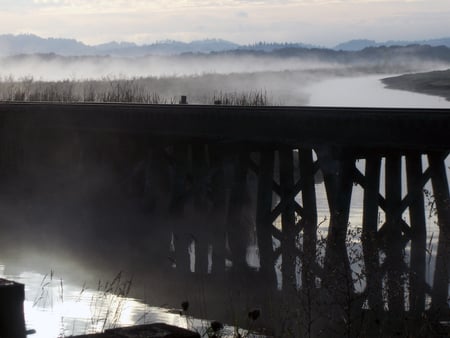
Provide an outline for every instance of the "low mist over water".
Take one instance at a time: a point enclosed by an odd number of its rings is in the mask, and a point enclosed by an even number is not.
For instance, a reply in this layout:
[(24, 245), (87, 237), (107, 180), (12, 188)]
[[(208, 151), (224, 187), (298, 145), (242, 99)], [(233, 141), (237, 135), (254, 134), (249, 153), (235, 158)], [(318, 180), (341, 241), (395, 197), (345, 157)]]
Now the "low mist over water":
[(16, 79), (27, 77), (32, 77), (37, 80), (51, 81), (66, 80), (96, 80), (106, 77), (118, 78), (163, 77), (173, 77), (200, 76), (206, 74), (229, 74), (233, 73), (246, 74), (258, 72), (274, 72), (340, 68), (339, 64), (312, 59), (295, 57), (258, 56), (249, 54), (245, 55), (209, 54), (190, 54), (167, 56), (152, 56), (129, 58), (102, 56), (91, 56), (65, 57), (52, 54), (45, 54), (41, 55), (22, 55), (10, 57), (3, 59), (0, 69), (0, 78), (7, 78), (11, 76)]

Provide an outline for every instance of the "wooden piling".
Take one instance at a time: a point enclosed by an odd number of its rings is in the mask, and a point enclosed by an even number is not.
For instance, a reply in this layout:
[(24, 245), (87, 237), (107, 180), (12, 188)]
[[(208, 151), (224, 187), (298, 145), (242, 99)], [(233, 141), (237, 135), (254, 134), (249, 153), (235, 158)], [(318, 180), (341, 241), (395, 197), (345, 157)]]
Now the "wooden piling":
[(208, 270), (208, 264), (209, 246), (211, 242), (212, 232), (205, 216), (207, 213), (207, 191), (208, 165), (206, 155), (206, 149), (204, 144), (193, 143), (191, 146), (191, 171), (189, 177), (190, 197), (193, 201), (193, 222), (195, 223), (194, 228), (201, 228), (200, 231), (195, 231), (195, 272), (202, 274), (206, 274)]
[(371, 310), (373, 310), (378, 316), (383, 309), (382, 286), (382, 278), (379, 263), (379, 255), (377, 239), (378, 223), (378, 219), (379, 203), (378, 205), (380, 181), (381, 159), (379, 155), (370, 154), (366, 159), (365, 171), (363, 209), (362, 230), (362, 242), (365, 266), (367, 274), (366, 278), (367, 284), (368, 303)]
[(212, 255), (212, 273), (216, 275), (219, 274), (223, 274), (225, 270), (226, 245), (226, 225), (225, 223), (228, 197), (226, 186), (224, 168), (224, 150), (218, 146), (208, 145), (208, 156), (210, 160), (211, 180), (211, 185), (210, 198), (212, 205), (209, 214), (209, 222), (208, 226), (212, 228), (212, 244), (213, 248)]
[(302, 193), (303, 209), (304, 210), (302, 219), (303, 237), (303, 251), (302, 274), (302, 286), (310, 289), (315, 288), (315, 278), (314, 267), (316, 263), (317, 224), (317, 210), (314, 178), (315, 174), (313, 156), (311, 149), (299, 149), (299, 163), (300, 177), (303, 181)]
[(191, 192), (195, 210), (200, 213), (205, 210), (206, 206), (207, 180), (208, 165), (206, 155), (206, 149), (204, 144), (193, 143), (191, 146), (191, 181), (192, 179), (191, 188), (192, 186)]
[(428, 155), (429, 164), (431, 168), (432, 175), (431, 179), (438, 221), (439, 231), (439, 239), (437, 252), (433, 287), (432, 292), (432, 299), (431, 310), (436, 316), (448, 319), (449, 312), (448, 301), (448, 292), (450, 265), (450, 202), (449, 183), (446, 174), (445, 159), (448, 153), (434, 152), (430, 152)]
[(247, 221), (244, 215), (245, 208), (248, 204), (245, 199), (247, 186), (247, 175), (249, 164), (249, 152), (243, 148), (237, 152), (234, 163), (234, 170), (232, 187), (228, 209), (227, 220), (227, 226), (228, 242), (231, 252), (233, 271), (239, 274), (240, 273), (245, 271), (247, 267), (246, 259), (247, 245), (248, 246), (246, 232), (248, 228), (245, 223)]
[(169, 216), (174, 219), (174, 233), (175, 255), (176, 266), (179, 273), (186, 273), (190, 272), (190, 258), (188, 248), (193, 239), (188, 234), (185, 228), (187, 224), (183, 224), (182, 217), (183, 216), (186, 199), (188, 155), (188, 146), (184, 144), (180, 144), (173, 147), (172, 177), (171, 198), (169, 209)]
[(336, 154), (336, 158), (331, 159), (330, 167), (334, 167), (335, 171), (324, 171), (324, 180), (330, 212), (330, 221), (327, 239), (324, 268), (325, 266), (326, 275), (324, 279), (324, 286), (330, 288), (334, 292), (335, 301), (342, 305), (343, 300), (341, 298), (354, 292), (354, 287), (352, 281), (351, 270), (346, 247), (346, 240), (353, 183), (354, 160), (350, 154)]
[(280, 172), (280, 189), (281, 191), (280, 198), (285, 204), (281, 214), (282, 231), (281, 232), (282, 237), (281, 242), (282, 268), (282, 287), (285, 292), (296, 288), (296, 271), (295, 267), (296, 259), (296, 219), (294, 201), (295, 196), (293, 196), (294, 184), (293, 150), (290, 148), (282, 148), (279, 150)]
[(386, 231), (385, 246), (387, 273), (388, 301), (389, 311), (393, 314), (400, 316), (404, 313), (404, 306), (405, 302), (404, 293), (403, 266), (404, 255), (402, 243), (402, 234), (400, 225), (401, 215), (397, 212), (401, 204), (402, 191), (401, 168), (401, 155), (396, 153), (386, 156), (386, 179), (385, 183), (386, 187), (385, 191), (386, 197)]
[(172, 159), (172, 177), (171, 200), (169, 208), (169, 211), (172, 216), (180, 216), (183, 214), (187, 195), (187, 171), (189, 160), (189, 150), (188, 145), (184, 144), (178, 144), (173, 146)]
[(426, 226), (424, 202), (423, 187), (422, 159), (420, 153), (411, 153), (406, 156), (407, 185), (408, 189), (408, 195), (412, 198), (409, 207), (411, 234), (411, 250), (409, 278), (410, 297), (410, 312), (418, 319), (425, 310), (425, 294), (426, 278), (425, 274), (426, 254)]
[(260, 160), (258, 180), (256, 225), (257, 227), (258, 245), (260, 256), (260, 270), (267, 282), (268, 287), (271, 289), (276, 289), (276, 282), (274, 266), (273, 244), (272, 235), (273, 225), (270, 219), (272, 207), (273, 189), (274, 159), (274, 150), (265, 150), (260, 153)]

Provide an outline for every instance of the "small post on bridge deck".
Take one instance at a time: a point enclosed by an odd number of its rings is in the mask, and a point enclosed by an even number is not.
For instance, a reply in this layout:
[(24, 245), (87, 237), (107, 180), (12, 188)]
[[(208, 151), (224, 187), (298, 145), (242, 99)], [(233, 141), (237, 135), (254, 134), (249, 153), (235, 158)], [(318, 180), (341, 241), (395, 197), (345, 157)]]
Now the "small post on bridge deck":
[(183, 95), (182, 95), (180, 99), (179, 104), (188, 104), (187, 100), (187, 96)]

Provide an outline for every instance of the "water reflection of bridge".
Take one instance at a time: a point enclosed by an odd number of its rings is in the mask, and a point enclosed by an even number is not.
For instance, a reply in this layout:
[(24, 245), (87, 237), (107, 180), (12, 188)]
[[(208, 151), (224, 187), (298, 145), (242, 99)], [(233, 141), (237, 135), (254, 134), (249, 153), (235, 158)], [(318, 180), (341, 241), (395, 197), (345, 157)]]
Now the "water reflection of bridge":
[[(235, 288), (257, 293), (252, 304), (266, 307), (270, 295), (281, 296), (299, 317), (303, 329), (310, 333), (318, 315), (314, 307), (322, 301), (330, 310), (326, 321), (361, 327), (361, 313), (369, 313), (376, 323), (385, 322), (384, 313), (391, 313), (388, 322), (395, 316), (393, 327), (398, 330), (404, 320), (422, 319), (425, 310), (436, 318), (448, 317), (450, 221), (450, 195), (445, 163), (450, 147), (450, 112), (446, 110), (295, 107), (250, 107), (166, 105), (4, 103), (0, 107), (1, 168), (4, 176), (18, 178), (34, 173), (81, 170), (92, 164), (103, 165), (132, 178), (127, 184), (148, 203), (148, 208), (170, 220), (172, 238), (171, 253), (176, 279), (203, 275), (206, 279), (225, 281), (230, 289)], [(437, 216), (439, 238), (432, 285), (426, 282), (427, 248), (427, 227), (425, 205), (430, 197)], [(323, 175), (330, 215), (327, 238), (319, 237), (315, 178), (319, 170)], [(362, 232), (349, 234), (348, 224), (353, 185), (360, 185), (364, 191)], [(258, 271), (248, 265), (247, 250), (251, 242), (258, 248)], [(350, 250), (348, 243), (361, 238), (361, 249)], [(424, 186), (431, 181), (432, 196), (424, 194)], [(355, 162), (364, 160), (364, 170), (356, 169)], [(363, 266), (361, 273), (353, 268), (358, 264)], [(361, 282), (364, 287), (362, 291), (355, 285)], [(385, 221), (379, 224), (380, 214)]]

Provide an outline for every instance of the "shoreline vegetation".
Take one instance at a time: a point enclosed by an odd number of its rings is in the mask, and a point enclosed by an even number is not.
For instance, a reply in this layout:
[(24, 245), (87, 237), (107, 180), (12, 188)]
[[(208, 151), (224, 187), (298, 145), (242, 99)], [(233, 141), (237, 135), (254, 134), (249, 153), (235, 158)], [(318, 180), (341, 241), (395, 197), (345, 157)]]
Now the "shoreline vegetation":
[[(201, 76), (188, 76), (179, 78), (173, 77), (162, 78), (152, 77), (138, 77), (134, 78), (118, 77), (108, 77), (92, 80), (75, 80), (67, 79), (55, 81), (49, 81), (35, 80), (32, 76), (18, 79), (11, 78), (0, 78), (0, 101), (39, 102), (86, 103), (132, 103), (155, 104), (177, 104), (181, 95), (186, 95), (190, 103), (211, 104), (219, 101), (223, 104), (238, 105), (267, 105), (271, 103), (265, 90), (234, 90), (224, 81), (238, 81), (232, 76), (208, 75)], [(223, 82), (222, 89), (218, 89), (219, 86), (211, 85)], [(215, 89), (208, 88), (206, 81)]]
[(449, 101), (450, 101), (450, 69), (445, 70), (427, 72), (408, 74), (392, 77), (382, 79), (383, 84), (390, 89), (395, 89), (409, 91), (424, 94), (442, 97)]

